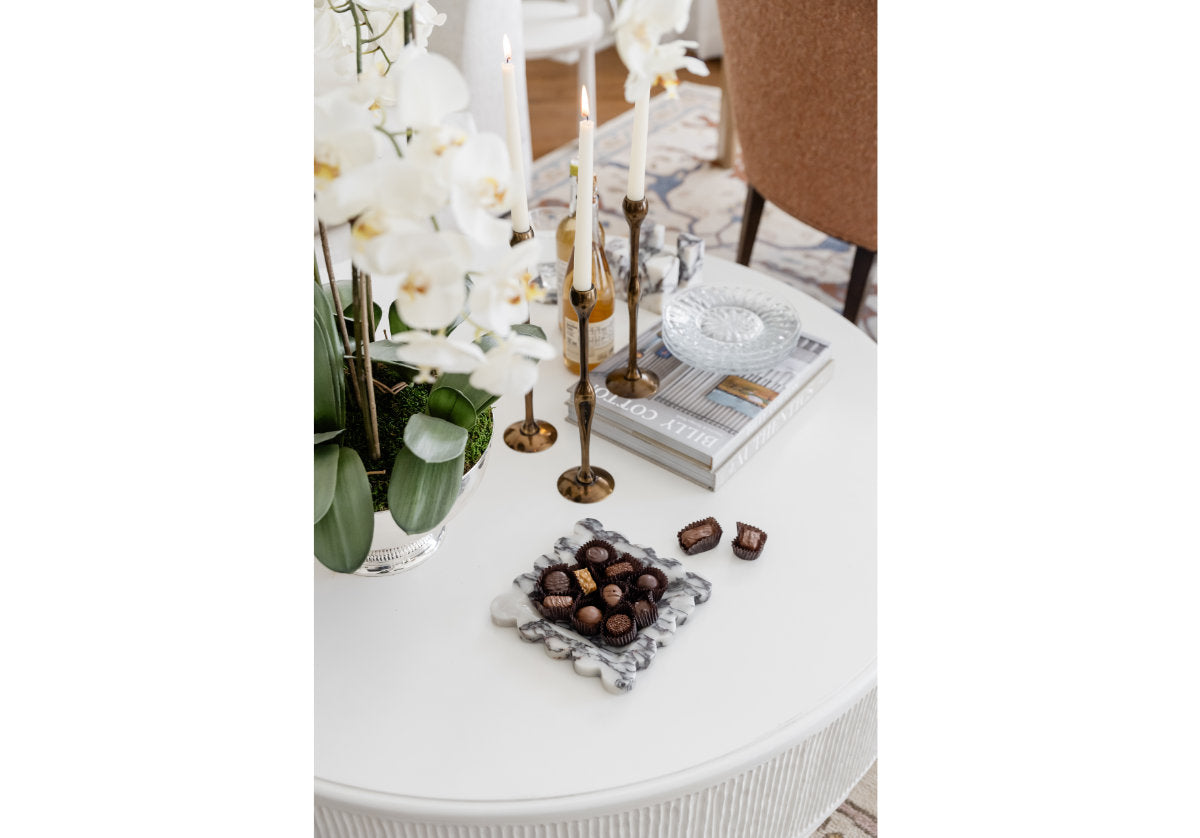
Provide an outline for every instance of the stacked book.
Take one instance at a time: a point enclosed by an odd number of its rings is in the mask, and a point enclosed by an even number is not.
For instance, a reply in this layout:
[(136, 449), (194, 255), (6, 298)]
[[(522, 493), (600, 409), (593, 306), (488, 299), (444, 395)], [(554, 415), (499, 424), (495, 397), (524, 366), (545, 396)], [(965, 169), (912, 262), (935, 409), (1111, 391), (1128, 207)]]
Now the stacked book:
[[(795, 351), (772, 369), (742, 376), (708, 372), (687, 365), (668, 352), (657, 325), (639, 335), (639, 370), (657, 373), (660, 384), (656, 394), (646, 399), (626, 399), (609, 392), (604, 383), (609, 372), (628, 367), (628, 351), (623, 348), (588, 374), (597, 396), (592, 432), (713, 491), (720, 488), (832, 378), (834, 364), (827, 342), (803, 332)], [(567, 394), (567, 419), (575, 424), (574, 385)]]

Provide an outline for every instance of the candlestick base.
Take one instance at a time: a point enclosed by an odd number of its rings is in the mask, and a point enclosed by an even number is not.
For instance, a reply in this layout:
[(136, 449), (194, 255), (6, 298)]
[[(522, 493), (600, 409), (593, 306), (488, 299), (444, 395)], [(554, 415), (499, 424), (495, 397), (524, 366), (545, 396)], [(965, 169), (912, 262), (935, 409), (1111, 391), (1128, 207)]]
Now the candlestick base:
[(590, 482), (583, 482), (580, 478), (581, 468), (573, 468), (566, 471), (558, 478), (557, 487), (560, 494), (568, 500), (578, 503), (594, 503), (605, 499), (614, 492), (615, 482), (611, 474), (602, 468), (591, 466), (593, 478)]
[(550, 448), (555, 442), (557, 438), (557, 430), (553, 425), (543, 420), (535, 420), (532, 426), (527, 425), (526, 421), (522, 420), (509, 425), (504, 431), (503, 440), (508, 447), (516, 451), (526, 453), (536, 453)]
[(637, 374), (630, 378), (628, 369), (620, 369), (612, 371), (606, 378), (605, 384), (609, 392), (624, 398), (647, 398), (655, 394), (659, 386), (658, 376), (654, 372), (644, 371), (636, 368), (632, 371)]
[(510, 237), (510, 247), (515, 245), (520, 242), (535, 238), (532, 226), (530, 228), (523, 232), (519, 232), (513, 231)]

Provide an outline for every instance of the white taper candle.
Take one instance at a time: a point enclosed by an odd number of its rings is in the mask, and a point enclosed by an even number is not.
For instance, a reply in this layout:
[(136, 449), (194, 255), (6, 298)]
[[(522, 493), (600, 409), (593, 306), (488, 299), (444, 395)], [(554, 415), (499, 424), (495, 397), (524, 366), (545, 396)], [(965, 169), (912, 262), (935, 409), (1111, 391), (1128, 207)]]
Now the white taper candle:
[(507, 142), (512, 170), (511, 193), (511, 222), (513, 232), (522, 233), (530, 229), (530, 221), (523, 169), (524, 154), (521, 138), (518, 103), (516, 88), (515, 69), (511, 61), (511, 44), (506, 33), (503, 37), (505, 61), (502, 65), (503, 88), (507, 135)]
[(649, 88), (635, 101), (631, 149), (627, 187), (627, 198), (633, 202), (639, 202), (645, 198), (645, 177), (647, 146), (649, 94)]
[(579, 156), (577, 202), (574, 251), (573, 289), (584, 293), (592, 287), (592, 238), (593, 142), (594, 126), (589, 117), (589, 106), (586, 87), (581, 87), (581, 109), (582, 117), (579, 127)]

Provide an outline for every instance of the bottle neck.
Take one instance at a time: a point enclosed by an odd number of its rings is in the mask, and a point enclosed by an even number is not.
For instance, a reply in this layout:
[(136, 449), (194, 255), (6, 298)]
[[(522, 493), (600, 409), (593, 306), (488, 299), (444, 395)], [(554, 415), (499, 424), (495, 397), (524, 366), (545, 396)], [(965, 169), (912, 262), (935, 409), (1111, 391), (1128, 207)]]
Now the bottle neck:
[(601, 239), (601, 228), (598, 209), (598, 193), (594, 188), (592, 194), (592, 240), (594, 246), (599, 246)]
[(569, 215), (574, 216), (577, 212), (578, 184), (577, 176), (569, 177)]

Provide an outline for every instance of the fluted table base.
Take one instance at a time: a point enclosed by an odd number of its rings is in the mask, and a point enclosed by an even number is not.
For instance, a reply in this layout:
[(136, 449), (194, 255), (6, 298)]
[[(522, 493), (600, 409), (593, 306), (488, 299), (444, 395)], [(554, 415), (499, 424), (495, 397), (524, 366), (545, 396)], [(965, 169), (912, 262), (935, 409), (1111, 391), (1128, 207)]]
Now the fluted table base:
[(458, 820), (411, 819), (398, 815), (316, 798), (316, 835), (322, 838), (686, 838), (738, 836), (761, 838), (807, 838), (845, 799), (874, 762), (877, 753), (876, 688), (872, 689), (824, 728), (756, 766), (700, 789), (681, 789), (679, 795), (605, 813), (594, 807), (572, 819), (522, 821), (511, 812), (491, 817), (480, 814)]

